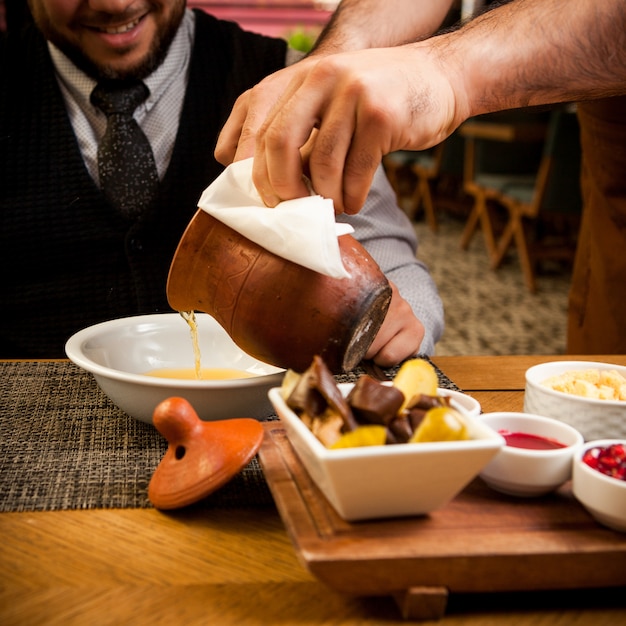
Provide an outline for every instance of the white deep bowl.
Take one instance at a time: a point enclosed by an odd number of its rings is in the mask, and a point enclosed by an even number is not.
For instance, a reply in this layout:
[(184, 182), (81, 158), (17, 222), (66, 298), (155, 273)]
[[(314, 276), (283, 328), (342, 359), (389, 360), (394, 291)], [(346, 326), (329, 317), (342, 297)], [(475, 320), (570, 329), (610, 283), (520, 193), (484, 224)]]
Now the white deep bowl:
[(626, 401), (615, 401), (591, 399), (556, 391), (543, 386), (542, 382), (551, 377), (575, 370), (598, 369), (602, 370), (613, 369), (626, 377), (626, 367), (612, 364), (587, 361), (553, 361), (533, 366), (527, 370), (524, 400), (524, 411), (561, 420), (577, 429), (587, 441), (610, 437), (626, 437)]
[(617, 443), (626, 444), (626, 439), (603, 439), (585, 443), (583, 447), (576, 453), (573, 463), (572, 491), (574, 495), (595, 519), (602, 524), (615, 530), (626, 532), (626, 481), (607, 476), (597, 470), (590, 467), (582, 460), (584, 453), (589, 449), (597, 446), (602, 447)]
[[(280, 387), (269, 390), (270, 399), (285, 428), (287, 436), (312, 479), (341, 517), (349, 521), (427, 514), (445, 505), (469, 483), (504, 444), (504, 440), (485, 424), (465, 412), (461, 405), (455, 402), (455, 407), (466, 417), (472, 439), (463, 441), (403, 444), (337, 449), (327, 449), (287, 405), (282, 396)], [(337, 385), (345, 397), (352, 388), (352, 382)]]
[(189, 380), (146, 376), (145, 372), (156, 369), (194, 368), (194, 353), (189, 326), (178, 313), (170, 313), (130, 317), (104, 322), (79, 331), (68, 340), (65, 347), (67, 355), (75, 364), (92, 374), (100, 387), (116, 406), (138, 420), (151, 423), (154, 409), (164, 399), (174, 396), (184, 397), (191, 403), (202, 420), (214, 420), (241, 417), (265, 418), (273, 412), (267, 397), (268, 390), (282, 381), (284, 370), (264, 363), (248, 355), (239, 348), (215, 319), (206, 314), (196, 314), (202, 368), (232, 368), (257, 374), (249, 378), (218, 380)]
[(567, 447), (545, 450), (527, 449), (504, 445), (480, 473), (480, 477), (494, 490), (510, 495), (525, 497), (534, 497), (544, 495), (554, 490), (571, 478), (573, 457), (583, 444), (583, 436), (572, 427), (558, 420), (530, 414), (511, 412), (496, 412), (483, 414), (480, 419), (497, 432), (504, 430), (540, 436), (556, 440)]

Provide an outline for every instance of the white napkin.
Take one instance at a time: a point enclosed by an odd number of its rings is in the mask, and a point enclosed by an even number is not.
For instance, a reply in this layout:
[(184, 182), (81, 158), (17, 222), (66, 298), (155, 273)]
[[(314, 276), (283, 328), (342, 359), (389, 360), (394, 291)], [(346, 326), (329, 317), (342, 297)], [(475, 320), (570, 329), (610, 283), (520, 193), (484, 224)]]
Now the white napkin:
[(318, 272), (337, 278), (350, 277), (342, 262), (337, 237), (355, 230), (348, 224), (336, 223), (332, 200), (315, 195), (283, 202), (274, 208), (266, 208), (252, 181), (252, 158), (230, 164), (203, 193), (198, 204), (200, 208), (257, 244), (279, 256)]

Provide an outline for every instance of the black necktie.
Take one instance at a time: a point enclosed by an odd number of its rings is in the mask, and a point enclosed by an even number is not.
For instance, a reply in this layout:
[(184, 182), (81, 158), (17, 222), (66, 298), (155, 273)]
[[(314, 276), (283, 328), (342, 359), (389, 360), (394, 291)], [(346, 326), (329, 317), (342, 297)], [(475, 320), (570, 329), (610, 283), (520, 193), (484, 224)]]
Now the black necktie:
[(107, 115), (107, 128), (98, 148), (98, 167), (101, 188), (111, 203), (125, 216), (131, 218), (139, 216), (150, 204), (156, 193), (158, 185), (158, 175), (153, 154), (147, 138), (133, 117), (134, 109), (147, 98), (150, 92), (142, 81), (106, 81), (98, 84), (91, 93), (91, 102)]

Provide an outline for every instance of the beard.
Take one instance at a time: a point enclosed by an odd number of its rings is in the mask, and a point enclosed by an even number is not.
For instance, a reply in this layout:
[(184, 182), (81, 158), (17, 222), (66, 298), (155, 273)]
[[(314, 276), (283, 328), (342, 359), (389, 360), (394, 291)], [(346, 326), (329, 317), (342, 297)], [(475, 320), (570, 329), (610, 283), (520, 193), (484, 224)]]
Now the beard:
[[(152, 73), (163, 61), (176, 34), (185, 12), (186, 0), (177, 0), (168, 21), (163, 23), (159, 22), (155, 36), (146, 55), (136, 63), (120, 69), (101, 63), (89, 57), (79, 45), (69, 40), (54, 28), (45, 12), (37, 9), (33, 2), (29, 0), (35, 23), (46, 39), (52, 43), (68, 57), (78, 68), (97, 81), (105, 79), (114, 80), (144, 79)], [(123, 57), (125, 52), (121, 49), (118, 56)]]

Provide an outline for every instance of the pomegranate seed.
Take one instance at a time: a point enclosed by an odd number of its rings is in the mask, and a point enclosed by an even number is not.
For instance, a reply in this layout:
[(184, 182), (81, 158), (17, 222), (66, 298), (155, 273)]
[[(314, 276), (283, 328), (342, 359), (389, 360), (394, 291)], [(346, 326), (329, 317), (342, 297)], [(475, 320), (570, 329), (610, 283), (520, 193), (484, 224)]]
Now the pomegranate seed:
[(622, 444), (614, 444), (604, 447), (597, 447), (587, 450), (583, 457), (583, 461), (590, 467), (608, 476), (622, 480), (626, 480), (626, 447)]

